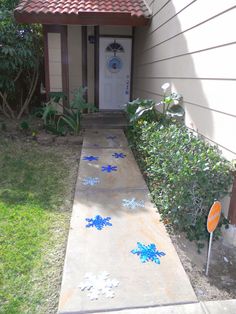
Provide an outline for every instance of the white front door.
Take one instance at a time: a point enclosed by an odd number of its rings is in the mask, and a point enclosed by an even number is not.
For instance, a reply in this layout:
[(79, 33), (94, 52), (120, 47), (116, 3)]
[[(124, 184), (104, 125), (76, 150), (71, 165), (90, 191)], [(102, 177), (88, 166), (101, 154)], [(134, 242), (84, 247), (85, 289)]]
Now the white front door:
[(132, 42), (131, 38), (116, 38), (108, 37), (110, 38), (101, 37), (99, 44), (99, 108), (103, 110), (121, 110), (126, 103), (130, 100), (130, 90), (131, 68), (131, 52)]

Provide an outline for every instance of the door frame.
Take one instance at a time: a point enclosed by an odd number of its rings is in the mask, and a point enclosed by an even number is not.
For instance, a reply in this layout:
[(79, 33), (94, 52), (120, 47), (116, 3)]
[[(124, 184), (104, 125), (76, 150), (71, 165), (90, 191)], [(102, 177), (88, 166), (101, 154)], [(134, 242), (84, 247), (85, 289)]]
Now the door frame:
[(131, 40), (131, 61), (130, 82), (130, 100), (129, 98), (130, 102), (133, 96), (133, 87), (132, 89), (133, 83), (133, 69), (134, 59), (133, 61), (134, 54), (133, 56), (134, 50), (134, 31), (135, 27), (132, 27), (132, 35), (105, 35), (101, 35), (100, 32), (100, 28), (99, 26), (95, 26), (94, 35), (95, 33), (95, 58), (94, 77), (95, 81), (94, 88), (95, 101), (95, 105), (99, 110), (99, 75), (100, 71), (99, 67), (100, 53), (100, 48), (99, 46), (100, 38), (130, 38)]

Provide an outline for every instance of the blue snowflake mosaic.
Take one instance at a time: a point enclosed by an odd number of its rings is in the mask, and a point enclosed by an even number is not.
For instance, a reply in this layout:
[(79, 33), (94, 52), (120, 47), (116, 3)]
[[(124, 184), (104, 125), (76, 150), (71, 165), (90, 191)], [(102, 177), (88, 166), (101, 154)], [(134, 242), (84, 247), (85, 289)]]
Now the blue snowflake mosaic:
[(84, 155), (83, 160), (90, 161), (96, 161), (100, 158), (99, 157), (93, 156), (85, 156)]
[(86, 228), (94, 227), (98, 230), (102, 230), (105, 226), (111, 226), (113, 225), (109, 222), (111, 219), (111, 217), (104, 217), (104, 218), (99, 215), (98, 215), (93, 218), (88, 218), (84, 219), (89, 223), (86, 226)]
[(160, 264), (160, 259), (158, 258), (166, 255), (164, 252), (158, 251), (155, 244), (153, 244), (145, 245), (139, 242), (137, 242), (137, 244), (138, 248), (131, 251), (132, 254), (137, 254), (140, 258), (141, 262), (144, 263), (150, 261), (157, 263), (155, 264)]
[(117, 136), (113, 135), (108, 135), (110, 136), (106, 136), (106, 139), (110, 140), (108, 139), (113, 140), (117, 138)]
[(127, 156), (125, 154), (121, 153), (114, 153), (112, 156), (118, 159), (120, 158), (124, 158)]
[(122, 206), (132, 209), (136, 209), (137, 207), (141, 207), (143, 208), (145, 203), (144, 202), (143, 200), (138, 201), (138, 200), (135, 199), (137, 198), (133, 198), (129, 199), (123, 199), (122, 202)]
[(105, 172), (109, 173), (113, 171), (117, 171), (117, 166), (108, 165), (106, 166), (102, 166), (101, 170), (103, 171), (101, 172)]
[(100, 183), (100, 179), (97, 177), (86, 177), (82, 180), (82, 184), (85, 185), (90, 186), (94, 186)]

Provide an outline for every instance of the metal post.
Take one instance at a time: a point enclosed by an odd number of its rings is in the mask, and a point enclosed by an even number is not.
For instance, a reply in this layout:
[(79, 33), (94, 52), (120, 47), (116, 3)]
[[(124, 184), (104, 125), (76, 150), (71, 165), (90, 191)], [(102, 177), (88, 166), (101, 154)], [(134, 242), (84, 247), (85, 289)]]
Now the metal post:
[(209, 264), (210, 264), (211, 250), (213, 236), (213, 232), (210, 233), (210, 238), (208, 252), (207, 264), (206, 271), (206, 276), (208, 276)]

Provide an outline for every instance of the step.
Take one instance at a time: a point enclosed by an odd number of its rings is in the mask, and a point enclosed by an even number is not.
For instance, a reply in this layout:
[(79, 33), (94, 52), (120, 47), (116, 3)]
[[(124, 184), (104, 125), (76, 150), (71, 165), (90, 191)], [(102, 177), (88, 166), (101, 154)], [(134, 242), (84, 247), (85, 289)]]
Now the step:
[(124, 113), (122, 112), (97, 112), (99, 113), (95, 113), (84, 115), (83, 114), (82, 119), (81, 121), (83, 130), (84, 129), (123, 129), (127, 127), (128, 126), (128, 122), (126, 117)]
[(128, 147), (128, 142), (125, 136), (123, 131), (119, 129), (110, 131), (108, 128), (108, 130), (104, 129), (99, 129), (101, 130), (86, 130), (84, 134), (83, 148), (115, 148)]

